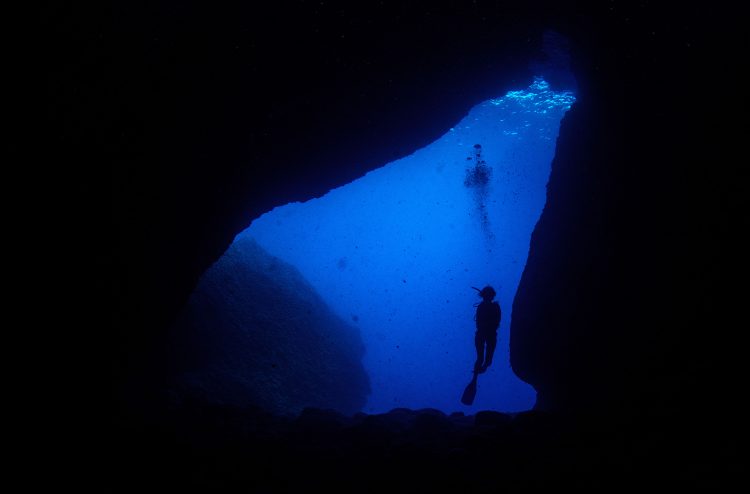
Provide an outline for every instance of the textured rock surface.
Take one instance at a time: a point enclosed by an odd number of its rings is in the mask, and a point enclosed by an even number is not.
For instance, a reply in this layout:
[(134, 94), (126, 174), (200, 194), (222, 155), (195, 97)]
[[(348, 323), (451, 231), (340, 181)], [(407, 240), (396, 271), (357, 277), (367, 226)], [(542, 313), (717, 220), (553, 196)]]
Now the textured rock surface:
[(172, 331), (173, 341), (170, 347), (175, 376), (174, 397), (182, 401), (189, 397), (211, 403), (238, 406), (256, 406), (276, 414), (295, 415), (307, 407), (331, 408), (347, 414), (358, 412), (364, 404), (369, 390), (369, 381), (361, 362), (364, 349), (359, 330), (337, 317), (295, 268), (267, 253), (250, 237), (242, 237), (204, 274)]

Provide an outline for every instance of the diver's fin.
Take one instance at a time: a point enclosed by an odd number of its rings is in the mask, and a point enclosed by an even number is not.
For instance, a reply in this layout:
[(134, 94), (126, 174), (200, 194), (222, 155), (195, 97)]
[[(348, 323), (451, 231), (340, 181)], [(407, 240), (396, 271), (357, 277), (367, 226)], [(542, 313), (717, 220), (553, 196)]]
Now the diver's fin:
[(475, 372), (472, 380), (466, 387), (463, 393), (461, 398), (461, 402), (465, 405), (472, 405), (476, 395), (478, 374), (479, 373)]

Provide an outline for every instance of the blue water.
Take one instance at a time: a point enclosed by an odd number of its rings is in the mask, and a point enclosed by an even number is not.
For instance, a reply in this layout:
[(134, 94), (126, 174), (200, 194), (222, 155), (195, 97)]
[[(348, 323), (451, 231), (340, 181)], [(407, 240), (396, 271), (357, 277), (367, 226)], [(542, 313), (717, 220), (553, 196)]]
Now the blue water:
[[(372, 393), (363, 412), (382, 413), (397, 407), (426, 408), (473, 413), (478, 410), (519, 411), (533, 408), (536, 396), (534, 389), (517, 378), (509, 366), (509, 334), (512, 301), (527, 259), (530, 236), (545, 204), (547, 184), (561, 118), (575, 100), (571, 92), (552, 92), (546, 82), (538, 77), (529, 87), (477, 105), (439, 140), (405, 157), (377, 169), (348, 184), (310, 201), (283, 205), (257, 218), (241, 235), (252, 235), (268, 252), (296, 266), (337, 314), (360, 329), (367, 349), (363, 361), (371, 379)], [(460, 403), (461, 393), (470, 380), (475, 359), (473, 314), (479, 298), (472, 288), (489, 284), (495, 288), (503, 313), (493, 365), (479, 377), (477, 395), (472, 407)]]

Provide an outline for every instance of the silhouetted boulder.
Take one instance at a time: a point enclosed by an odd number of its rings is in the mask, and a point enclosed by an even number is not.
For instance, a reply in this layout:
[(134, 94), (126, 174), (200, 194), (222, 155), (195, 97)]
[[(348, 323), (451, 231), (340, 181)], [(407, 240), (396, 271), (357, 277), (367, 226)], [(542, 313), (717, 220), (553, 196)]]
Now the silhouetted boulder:
[(251, 238), (241, 238), (203, 276), (172, 332), (173, 395), (178, 401), (187, 396), (197, 396), (208, 402), (241, 406), (258, 406), (274, 413), (295, 415), (307, 407), (328, 408), (348, 414), (356, 413), (364, 405), (369, 389), (369, 381), (361, 362), (364, 349), (358, 330), (336, 316), (295, 268), (268, 254)]
[(512, 420), (511, 415), (504, 413), (489, 410), (487, 411), (481, 411), (476, 413), (475, 418), (475, 425), (480, 426), (500, 426), (509, 424)]

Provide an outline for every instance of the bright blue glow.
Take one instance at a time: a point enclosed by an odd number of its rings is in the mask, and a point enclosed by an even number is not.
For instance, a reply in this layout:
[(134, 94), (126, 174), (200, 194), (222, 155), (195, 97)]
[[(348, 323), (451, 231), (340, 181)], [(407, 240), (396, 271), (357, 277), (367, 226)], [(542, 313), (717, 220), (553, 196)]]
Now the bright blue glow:
[[(537, 78), (529, 88), (481, 103), (437, 141), (411, 155), (388, 164), (317, 199), (278, 207), (255, 220), (241, 235), (252, 235), (268, 252), (296, 266), (339, 316), (360, 327), (367, 350), (363, 361), (371, 379), (372, 393), (363, 412), (382, 413), (397, 407), (441, 409), (445, 412), (488, 410), (511, 412), (531, 409), (536, 399), (534, 388), (516, 378), (509, 365), (509, 334), (512, 301), (527, 258), (531, 233), (544, 207), (547, 183), (560, 121), (575, 99), (570, 92), (554, 93), (543, 79)], [(478, 296), (472, 288), (489, 284), (496, 289), (503, 316), (493, 365), (479, 377), (477, 395), (472, 407), (460, 404), (461, 393), (470, 380), (475, 359), (473, 317)]]

